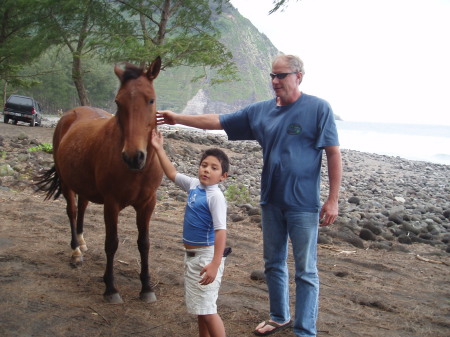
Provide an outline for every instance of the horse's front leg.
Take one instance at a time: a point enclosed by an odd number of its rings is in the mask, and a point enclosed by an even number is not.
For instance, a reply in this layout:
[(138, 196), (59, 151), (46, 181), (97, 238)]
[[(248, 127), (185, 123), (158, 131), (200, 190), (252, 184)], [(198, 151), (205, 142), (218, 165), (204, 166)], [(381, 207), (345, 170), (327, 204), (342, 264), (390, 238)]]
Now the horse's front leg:
[(103, 277), (106, 288), (104, 294), (104, 298), (106, 302), (115, 304), (124, 302), (114, 284), (114, 257), (118, 247), (118, 233), (117, 229), (119, 208), (115, 203), (109, 203), (105, 201), (104, 208), (104, 215), (106, 235), (105, 236), (105, 250), (107, 261), (105, 272)]
[(150, 246), (149, 237), (149, 225), (150, 219), (156, 204), (156, 199), (154, 195), (153, 198), (147, 203), (139, 208), (135, 207), (136, 211), (136, 218), (138, 230), (138, 238), (137, 242), (141, 260), (141, 269), (140, 276), (142, 287), (140, 294), (140, 299), (148, 303), (156, 302), (156, 296), (151, 285), (151, 280), (149, 270), (149, 250)]

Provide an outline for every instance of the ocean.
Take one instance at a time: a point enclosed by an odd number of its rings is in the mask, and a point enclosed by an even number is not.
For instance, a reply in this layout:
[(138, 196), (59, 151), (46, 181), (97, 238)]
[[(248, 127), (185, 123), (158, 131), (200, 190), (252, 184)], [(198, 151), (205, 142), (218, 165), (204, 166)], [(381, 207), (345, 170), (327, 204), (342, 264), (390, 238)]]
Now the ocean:
[(384, 155), (397, 156), (405, 159), (422, 161), (450, 165), (450, 125), (428, 125), (406, 124), (371, 123), (361, 122), (336, 121), (338, 130), (341, 148)]
[[(336, 121), (338, 130), (341, 149), (346, 149), (391, 156), (396, 156), (410, 160), (424, 161), (434, 163), (450, 165), (450, 125), (432, 125), (376, 123), (341, 121)], [(214, 133), (224, 134), (224, 131), (207, 131)]]

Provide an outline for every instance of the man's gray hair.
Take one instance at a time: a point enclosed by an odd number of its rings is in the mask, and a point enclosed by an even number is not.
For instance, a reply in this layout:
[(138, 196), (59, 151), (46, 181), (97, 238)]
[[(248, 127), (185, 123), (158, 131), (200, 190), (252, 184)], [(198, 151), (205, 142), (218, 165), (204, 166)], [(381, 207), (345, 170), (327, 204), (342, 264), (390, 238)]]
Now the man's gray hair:
[(282, 60), (286, 61), (288, 64), (290, 69), (294, 72), (299, 72), (303, 75), (305, 74), (304, 65), (303, 61), (297, 56), (295, 55), (287, 55), (281, 54), (276, 56), (272, 63), (272, 67), (273, 66), (275, 62), (281, 59)]

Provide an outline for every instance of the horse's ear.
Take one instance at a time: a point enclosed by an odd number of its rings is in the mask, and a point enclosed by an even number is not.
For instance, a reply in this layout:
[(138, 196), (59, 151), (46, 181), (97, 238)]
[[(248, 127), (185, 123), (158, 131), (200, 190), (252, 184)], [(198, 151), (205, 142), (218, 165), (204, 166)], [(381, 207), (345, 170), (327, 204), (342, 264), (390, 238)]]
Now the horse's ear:
[(124, 72), (125, 71), (121, 68), (120, 68), (119, 64), (116, 64), (114, 68), (114, 71), (116, 75), (119, 79), (121, 81), (122, 81)]
[(161, 59), (159, 55), (151, 64), (146, 74), (147, 78), (150, 80), (155, 80), (158, 75), (160, 71), (161, 67)]

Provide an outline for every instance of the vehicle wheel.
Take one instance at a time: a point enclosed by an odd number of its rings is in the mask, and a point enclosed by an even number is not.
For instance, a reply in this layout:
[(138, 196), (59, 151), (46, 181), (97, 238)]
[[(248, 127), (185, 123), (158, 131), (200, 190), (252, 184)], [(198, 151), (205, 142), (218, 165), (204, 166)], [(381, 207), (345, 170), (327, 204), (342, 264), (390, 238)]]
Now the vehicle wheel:
[(18, 121), (17, 120), (13, 120), (13, 124), (16, 125), (17, 125)]
[(9, 120), (9, 117), (6, 115), (4, 115), (4, 123), (7, 124), (8, 124)]
[(35, 121), (35, 117), (33, 116), (31, 121), (30, 124), (31, 127), (34, 127), (36, 122)]

